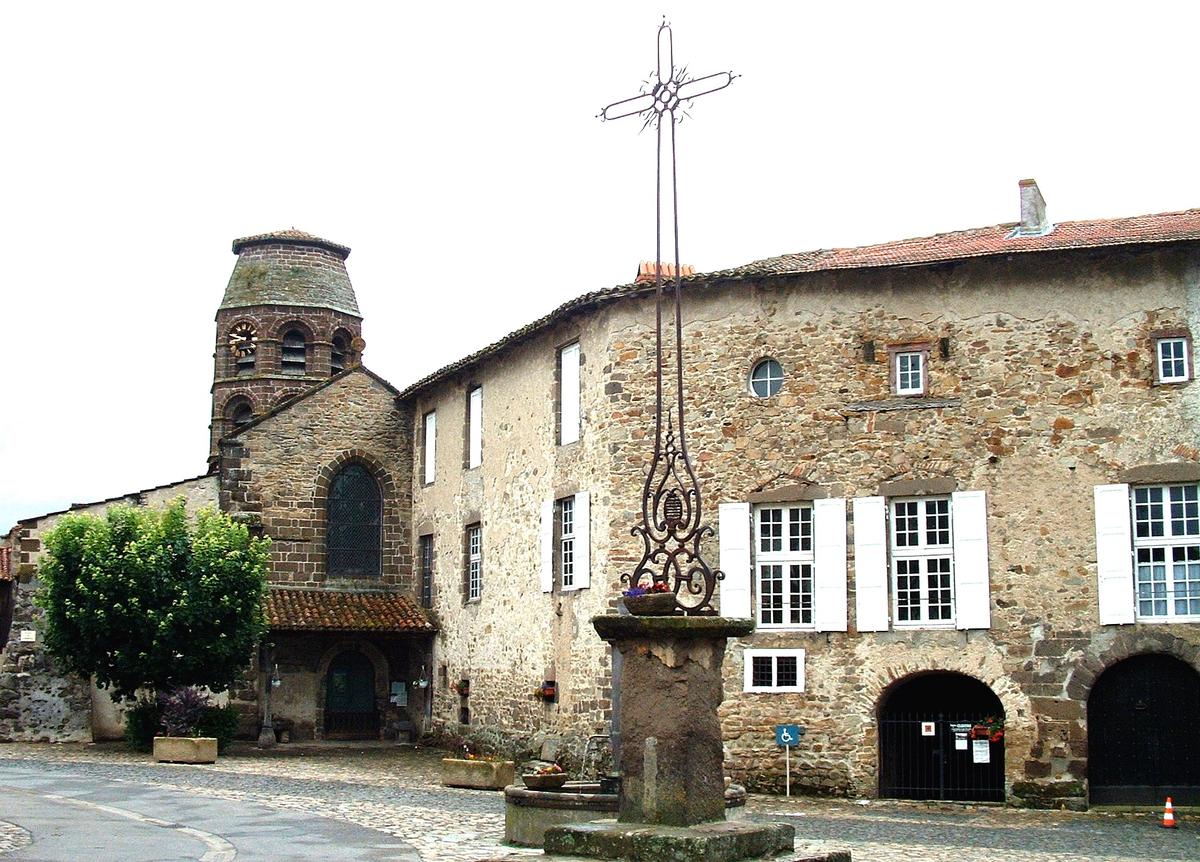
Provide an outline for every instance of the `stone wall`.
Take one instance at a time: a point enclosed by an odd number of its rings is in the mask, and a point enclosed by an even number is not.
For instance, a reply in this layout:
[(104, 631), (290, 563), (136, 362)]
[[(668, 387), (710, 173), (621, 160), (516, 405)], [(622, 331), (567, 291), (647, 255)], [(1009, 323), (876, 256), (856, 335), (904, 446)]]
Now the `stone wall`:
[[(118, 738), (123, 732), (123, 710), (106, 691), (86, 680), (61, 674), (41, 644), (42, 611), (32, 603), (39, 586), (36, 570), (43, 551), (42, 538), (68, 512), (59, 512), (19, 522), (12, 532), (13, 546), (19, 549), (14, 617), (8, 641), (0, 655), (0, 741), (33, 741), (66, 742)], [(160, 508), (182, 495), (190, 512), (217, 503), (217, 477), (204, 476), (108, 500), (74, 507), (69, 512), (102, 516), (112, 505), (138, 505)], [(21, 641), (22, 630), (34, 632), (34, 641)]]

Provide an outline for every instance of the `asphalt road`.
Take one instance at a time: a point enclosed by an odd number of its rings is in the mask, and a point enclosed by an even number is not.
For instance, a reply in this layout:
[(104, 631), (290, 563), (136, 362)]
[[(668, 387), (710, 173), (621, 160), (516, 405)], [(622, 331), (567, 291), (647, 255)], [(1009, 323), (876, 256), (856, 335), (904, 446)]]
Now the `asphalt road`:
[(4, 855), (4, 859), (50, 862), (117, 860), (124, 862), (249, 862), (253, 860), (335, 860), (339, 862), (420, 861), (412, 846), (379, 831), (318, 816), (275, 810), (252, 804), (222, 800), (125, 781), (0, 763), (0, 819), (23, 828), (34, 840)]

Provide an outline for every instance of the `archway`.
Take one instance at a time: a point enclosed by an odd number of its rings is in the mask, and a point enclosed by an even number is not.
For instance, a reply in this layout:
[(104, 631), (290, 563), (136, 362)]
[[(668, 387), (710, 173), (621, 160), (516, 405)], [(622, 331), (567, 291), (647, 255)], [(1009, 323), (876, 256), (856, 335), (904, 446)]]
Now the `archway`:
[(1089, 799), (1092, 804), (1160, 804), (1169, 795), (1177, 805), (1200, 805), (1200, 736), (1195, 727), (1200, 710), (1200, 674), (1188, 664), (1172, 656), (1154, 653), (1132, 656), (1110, 667), (1098, 678), (1089, 695), (1087, 708)]
[(986, 684), (963, 674), (939, 671), (915, 675), (897, 682), (882, 696), (879, 707), (880, 797), (972, 801), (1003, 801), (1005, 797), (1003, 732), (994, 741), (989, 738), (975, 739), (975, 728), (990, 718), (1003, 722), (1004, 711), (1000, 701)]
[(326, 677), (325, 694), (324, 737), (328, 739), (378, 739), (379, 727), (379, 717), (375, 693), (375, 668), (369, 658), (360, 651), (348, 650), (338, 654), (330, 663)]

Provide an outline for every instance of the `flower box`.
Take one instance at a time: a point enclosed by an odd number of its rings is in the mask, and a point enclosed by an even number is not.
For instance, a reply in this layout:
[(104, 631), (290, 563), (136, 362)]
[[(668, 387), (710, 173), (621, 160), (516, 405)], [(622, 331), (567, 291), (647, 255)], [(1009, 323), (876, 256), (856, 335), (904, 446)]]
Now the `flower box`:
[(217, 739), (210, 737), (164, 737), (158, 736), (153, 739), (152, 755), (155, 762), (162, 762), (196, 764), (210, 764), (216, 762), (218, 751)]
[(649, 592), (642, 595), (633, 596), (629, 595), (624, 597), (625, 606), (631, 614), (638, 616), (659, 616), (675, 614), (677, 608), (676, 595), (671, 592)]
[(532, 773), (522, 775), (522, 780), (526, 787), (535, 790), (561, 790), (568, 780), (567, 773), (543, 774)]
[(452, 758), (442, 758), (442, 784), (445, 786), (478, 789), (501, 789), (513, 783), (515, 778), (515, 762), (509, 761), (471, 760)]

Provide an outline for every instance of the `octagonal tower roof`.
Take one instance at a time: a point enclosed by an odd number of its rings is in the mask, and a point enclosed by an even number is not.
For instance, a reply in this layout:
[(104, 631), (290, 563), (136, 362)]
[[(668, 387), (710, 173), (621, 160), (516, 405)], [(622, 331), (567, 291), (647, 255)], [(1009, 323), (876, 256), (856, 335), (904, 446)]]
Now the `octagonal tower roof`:
[(348, 247), (293, 229), (287, 229), (233, 240), (232, 249), (238, 256), (219, 309), (264, 305), (283, 305), (328, 308), (361, 317), (353, 288), (344, 263), (350, 252)]

